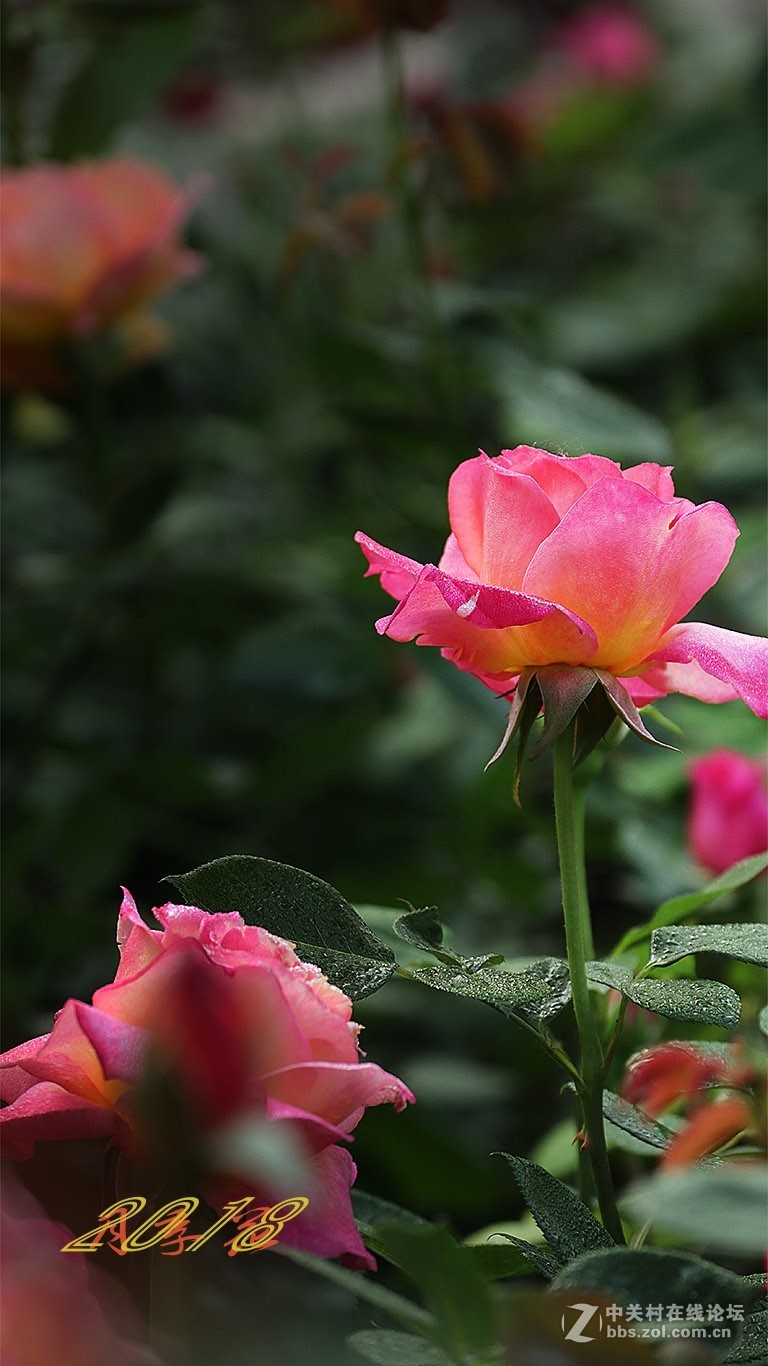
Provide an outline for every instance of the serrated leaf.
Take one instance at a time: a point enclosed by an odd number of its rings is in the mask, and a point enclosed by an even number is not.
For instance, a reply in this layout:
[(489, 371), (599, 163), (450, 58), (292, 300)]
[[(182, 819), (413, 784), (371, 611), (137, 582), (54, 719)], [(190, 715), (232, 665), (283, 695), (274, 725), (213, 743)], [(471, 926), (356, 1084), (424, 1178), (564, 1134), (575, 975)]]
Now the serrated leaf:
[(451, 1366), (451, 1360), (439, 1346), (426, 1342), (423, 1338), (390, 1330), (365, 1330), (353, 1334), (347, 1339), (348, 1343), (360, 1356), (381, 1366)]
[(626, 1305), (633, 1303), (670, 1305), (693, 1302), (743, 1305), (754, 1301), (754, 1297), (736, 1274), (686, 1252), (655, 1248), (614, 1248), (589, 1252), (579, 1256), (562, 1270), (552, 1283), (552, 1290), (577, 1288), (598, 1291)]
[(761, 924), (712, 924), (703, 926), (663, 927), (652, 932), (649, 962), (655, 966), (669, 965), (689, 955), (703, 952), (716, 953), (760, 966), (768, 968), (768, 927)]
[(512, 1168), (527, 1207), (553, 1250), (566, 1261), (587, 1250), (616, 1246), (613, 1238), (575, 1194), (543, 1168), (528, 1160), (502, 1153)]
[[(485, 1242), (465, 1246), (484, 1278), (489, 1281), (530, 1276), (532, 1266), (531, 1259), (522, 1248), (530, 1249), (531, 1245), (508, 1235), (496, 1235), (504, 1238), (504, 1242)], [(533, 1250), (542, 1254), (545, 1260), (548, 1255), (543, 1248)], [(548, 1264), (554, 1265), (554, 1260), (550, 1256)]]
[(532, 975), (540, 978), (545, 987), (546, 995), (543, 1002), (521, 1008), (526, 1017), (534, 1018), (539, 1021), (545, 1021), (560, 1013), (569, 1003), (571, 998), (570, 976), (567, 961), (551, 957), (531, 963), (527, 971)]
[(552, 1280), (558, 1273), (562, 1266), (562, 1262), (548, 1248), (530, 1243), (511, 1234), (500, 1233), (494, 1236), (502, 1238), (519, 1252), (535, 1271), (548, 1280)]
[(737, 1342), (728, 1352), (724, 1359), (724, 1366), (765, 1366), (766, 1356), (766, 1343), (768, 1343), (768, 1311), (762, 1310), (748, 1316), (745, 1321), (742, 1332)]
[(213, 861), (187, 873), (165, 878), (184, 895), (187, 902), (212, 912), (239, 911), (248, 925), (257, 925), (294, 943), (299, 957), (318, 966), (331, 982), (356, 1001), (379, 989), (394, 971), (395, 961), (392, 951), (376, 936), (338, 891), (310, 873), (273, 861), (245, 855), (235, 855)]
[(768, 853), (752, 856), (738, 863), (698, 891), (674, 897), (661, 904), (648, 921), (629, 930), (623, 937), (614, 953), (618, 955), (648, 939), (654, 929), (677, 923), (691, 915), (699, 913), (722, 896), (738, 890), (758, 876), (768, 867)]
[(430, 953), (442, 947), (444, 934), (443, 927), (438, 918), (436, 908), (430, 907), (412, 911), (399, 917), (394, 923), (393, 929), (400, 938), (416, 947)]
[(410, 970), (408, 975), (414, 980), (434, 989), (474, 999), (505, 1009), (514, 1009), (544, 1001), (546, 997), (546, 988), (541, 978), (531, 972), (516, 973), (498, 972), (485, 968), (468, 973), (459, 966), (454, 968), (437, 966)]
[(637, 1219), (649, 1220), (661, 1230), (686, 1239), (704, 1248), (724, 1253), (735, 1253), (747, 1256), (763, 1256), (768, 1220), (768, 1179), (764, 1164), (731, 1160), (659, 1173), (635, 1184), (625, 1196), (627, 1207)]
[(642, 1144), (656, 1150), (664, 1150), (674, 1136), (671, 1130), (652, 1119), (634, 1105), (609, 1090), (603, 1093), (603, 1114), (608, 1121)]
[(661, 981), (634, 977), (629, 969), (613, 962), (591, 962), (586, 965), (587, 978), (590, 983), (613, 988), (642, 1008), (659, 1014), (670, 1019), (709, 1024), (732, 1030), (738, 1027), (740, 1016), (740, 1003), (738, 995), (724, 984), (704, 979), (669, 980)]

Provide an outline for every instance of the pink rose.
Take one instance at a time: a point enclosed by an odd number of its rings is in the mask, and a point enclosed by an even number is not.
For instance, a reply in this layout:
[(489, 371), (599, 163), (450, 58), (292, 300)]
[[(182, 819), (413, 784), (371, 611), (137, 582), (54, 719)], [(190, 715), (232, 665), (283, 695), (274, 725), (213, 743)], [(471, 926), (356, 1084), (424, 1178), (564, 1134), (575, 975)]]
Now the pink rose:
[(766, 766), (732, 750), (722, 749), (713, 752), (691, 764), (689, 769), (692, 785), (692, 796), (688, 825), (688, 842), (692, 855), (702, 867), (717, 875), (743, 859), (768, 849), (768, 791), (766, 787)]
[(0, 1284), (2, 1307), (0, 1318), (0, 1344), (4, 1366), (100, 1366), (162, 1366), (155, 1352), (130, 1339), (140, 1336), (140, 1323), (130, 1301), (118, 1284), (83, 1253), (62, 1254), (60, 1248), (74, 1236), (64, 1225), (52, 1222), (31, 1195), (4, 1176), (3, 1205), (0, 1221)]
[(381, 574), (382, 586), (398, 601), (394, 611), (377, 622), (377, 630), (395, 640), (439, 647), (443, 655), (499, 693), (509, 693), (523, 669), (550, 664), (590, 666), (618, 677), (639, 706), (675, 690), (714, 703), (740, 697), (759, 715), (768, 717), (768, 641), (710, 625), (680, 621), (720, 576), (730, 558), (739, 531), (727, 509), (714, 502), (698, 506), (675, 495), (670, 469), (646, 462), (624, 470), (614, 461), (592, 455), (570, 458), (523, 446), (491, 459), (484, 453), (459, 465), (449, 482), (448, 507), (452, 530), (438, 565), (425, 565), (385, 548), (361, 533), (356, 536), (369, 562), (369, 574)]
[[(312, 1196), (308, 1210), (286, 1225), (280, 1239), (322, 1256), (342, 1256), (350, 1266), (376, 1267), (354, 1225), (349, 1193), (357, 1171), (345, 1144), (368, 1106), (391, 1102), (399, 1111), (414, 1097), (405, 1085), (373, 1063), (362, 1062), (350, 999), (329, 983), (319, 969), (300, 960), (289, 942), (243, 922), (239, 913), (212, 914), (194, 907), (167, 904), (152, 912), (164, 929), (152, 930), (143, 923), (129, 894), (125, 894), (118, 921), (119, 964), (114, 982), (97, 990), (90, 1005), (70, 999), (56, 1017), (51, 1033), (21, 1045), (0, 1057), (0, 1096), (11, 1103), (0, 1112), (9, 1157), (28, 1158), (38, 1140), (111, 1135), (129, 1154), (141, 1151), (142, 1134), (133, 1103), (136, 1084), (143, 1080), (148, 1053), (168, 1061), (196, 1127), (210, 1137), (235, 1117), (253, 1116), (279, 1126), (306, 1155)], [(212, 1175), (237, 1179), (237, 1173), (219, 1170)]]
[(115, 324), (132, 321), (145, 302), (198, 269), (199, 258), (183, 246), (179, 231), (195, 195), (179, 188), (155, 167), (128, 156), (70, 166), (49, 164), (5, 171), (0, 179), (0, 231), (3, 247), (0, 263), (1, 336), (5, 363), (4, 383), (14, 384), (55, 366), (54, 345), (65, 339), (87, 336)]
[(659, 43), (641, 16), (620, 5), (593, 5), (579, 10), (561, 26), (557, 36), (556, 47), (578, 75), (590, 82), (619, 86), (642, 84), (648, 81), (659, 61)]

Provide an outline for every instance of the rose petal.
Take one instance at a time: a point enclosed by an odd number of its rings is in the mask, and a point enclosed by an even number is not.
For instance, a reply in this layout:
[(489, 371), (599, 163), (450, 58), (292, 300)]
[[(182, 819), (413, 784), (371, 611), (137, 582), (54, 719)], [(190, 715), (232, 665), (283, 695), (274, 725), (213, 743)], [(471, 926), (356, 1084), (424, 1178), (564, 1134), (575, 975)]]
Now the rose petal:
[(510, 469), (503, 463), (482, 455), (464, 462), (454, 471), (449, 482), (448, 503), (451, 526), (462, 554), (482, 583), (512, 589), (519, 589), (533, 553), (559, 522), (558, 515), (548, 497), (533, 478)]
[(110, 1134), (123, 1127), (121, 1122), (110, 1108), (73, 1095), (55, 1083), (43, 1081), (33, 1086), (17, 1098), (14, 1103), (0, 1110), (0, 1125), (2, 1126), (3, 1150), (7, 1156), (15, 1160), (25, 1160), (33, 1155), (36, 1141), (99, 1137)]
[(369, 562), (365, 577), (380, 574), (383, 589), (398, 601), (409, 592), (416, 582), (423, 566), (417, 562), (384, 547), (361, 532), (357, 532), (355, 538)]
[(586, 662), (595, 651), (594, 634), (588, 624), (555, 603), (523, 593), (451, 578), (435, 567), (424, 566), (414, 587), (398, 605), (390, 616), (377, 622), (377, 630), (400, 642), (416, 638), (419, 645), (436, 645), (451, 649), (464, 667), (490, 674), (517, 674), (526, 664), (549, 662), (553, 657), (571, 663)]
[[(768, 640), (731, 631), (704, 623), (684, 623), (671, 629), (650, 659), (667, 665), (663, 673), (650, 669), (647, 674), (655, 683), (662, 678), (674, 685), (667, 690), (676, 690), (707, 701), (723, 701), (737, 695), (760, 717), (768, 717)], [(689, 666), (672, 669), (670, 665)]]
[(297, 1217), (286, 1223), (280, 1237), (280, 1243), (298, 1248), (319, 1257), (339, 1257), (344, 1265), (354, 1269), (376, 1270), (376, 1260), (366, 1249), (355, 1224), (350, 1197), (350, 1189), (357, 1175), (357, 1168), (348, 1150), (334, 1145), (313, 1158), (310, 1165), (313, 1179), (313, 1193), (308, 1208)]
[(600, 479), (581, 497), (535, 554), (524, 579), (524, 590), (563, 605), (587, 619), (598, 635), (599, 649), (590, 663), (620, 676), (635, 669), (657, 646), (662, 634), (716, 581), (728, 561), (738, 531), (728, 511), (717, 504), (707, 504), (680, 517), (670, 516), (670, 505), (633, 482), (610, 478)]
[(347, 1121), (352, 1114), (366, 1107), (392, 1103), (398, 1112), (415, 1099), (409, 1089), (398, 1079), (375, 1064), (362, 1063), (350, 1064), (312, 1062), (288, 1066), (267, 1074), (263, 1078), (270, 1097), (298, 1105), (314, 1114), (323, 1116), (329, 1123), (349, 1128)]

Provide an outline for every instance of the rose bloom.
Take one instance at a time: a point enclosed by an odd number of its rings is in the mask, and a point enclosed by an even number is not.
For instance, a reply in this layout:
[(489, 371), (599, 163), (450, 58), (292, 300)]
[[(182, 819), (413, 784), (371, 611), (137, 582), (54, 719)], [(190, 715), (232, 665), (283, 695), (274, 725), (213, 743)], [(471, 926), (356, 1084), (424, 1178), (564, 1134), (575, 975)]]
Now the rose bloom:
[(658, 64), (660, 51), (657, 39), (640, 15), (620, 5), (595, 5), (579, 10), (559, 28), (554, 46), (577, 74), (587, 81), (605, 85), (626, 86), (642, 84), (649, 80)]
[[(118, 920), (119, 965), (114, 982), (97, 990), (90, 1005), (70, 999), (57, 1015), (51, 1033), (17, 1047), (0, 1058), (0, 1096), (11, 1103), (0, 1112), (8, 1157), (30, 1158), (37, 1140), (110, 1136), (130, 1154), (142, 1153), (142, 1133), (134, 1102), (149, 1057), (172, 1058), (174, 1079), (181, 1082), (196, 1131), (214, 1135), (233, 1121), (249, 1117), (280, 1127), (287, 1143), (306, 1153), (310, 1206), (286, 1226), (280, 1239), (321, 1256), (342, 1257), (351, 1266), (376, 1267), (360, 1238), (353, 1220), (349, 1192), (357, 1171), (345, 1144), (368, 1106), (391, 1102), (400, 1111), (414, 1097), (403, 1083), (374, 1064), (362, 1062), (350, 1000), (315, 967), (298, 959), (290, 943), (259, 928), (245, 925), (239, 913), (212, 914), (194, 907), (167, 904), (152, 912), (163, 928), (153, 931), (142, 922), (131, 896), (126, 892)], [(239, 1174), (226, 1169), (212, 1173), (226, 1182)]]
[(369, 562), (368, 574), (380, 574), (383, 588), (398, 602), (393, 612), (377, 622), (377, 631), (396, 640), (440, 647), (442, 655), (499, 693), (510, 693), (524, 668), (553, 664), (591, 666), (617, 676), (640, 707), (676, 690), (712, 703), (740, 697), (759, 715), (768, 716), (768, 640), (682, 619), (717, 580), (730, 559), (738, 530), (728, 510), (713, 501), (699, 506), (675, 495), (670, 469), (646, 462), (624, 469), (611, 460), (591, 455), (570, 458), (522, 445), (493, 459), (482, 453), (458, 466), (449, 481), (448, 502), (451, 531), (438, 564), (423, 565), (358, 534), (356, 538)]
[(716, 875), (722, 873), (739, 861), (768, 849), (768, 790), (766, 786), (766, 766), (730, 749), (719, 749), (697, 760), (689, 766), (692, 789), (688, 826), (688, 844), (693, 857), (704, 868)]
[(56, 344), (69, 339), (84, 338), (116, 324), (133, 325), (145, 302), (198, 270), (199, 258), (183, 246), (179, 229), (193, 202), (193, 193), (176, 186), (157, 168), (128, 156), (72, 165), (47, 164), (5, 171), (0, 178), (0, 340), (2, 344), (4, 383), (18, 384), (56, 375)]
[(105, 1366), (162, 1366), (155, 1352), (133, 1340), (141, 1334), (137, 1314), (120, 1286), (83, 1253), (62, 1254), (60, 1250), (74, 1235), (65, 1225), (50, 1221), (35, 1199), (6, 1176), (3, 1182), (3, 1203), (0, 1218), (0, 1302), (0, 1346), (5, 1366)]

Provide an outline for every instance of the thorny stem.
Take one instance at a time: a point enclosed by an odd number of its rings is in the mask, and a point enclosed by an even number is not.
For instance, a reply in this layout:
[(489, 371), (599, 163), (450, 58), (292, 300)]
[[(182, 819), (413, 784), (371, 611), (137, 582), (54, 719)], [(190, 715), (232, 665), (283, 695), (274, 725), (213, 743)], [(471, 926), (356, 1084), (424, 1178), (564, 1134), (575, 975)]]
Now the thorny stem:
[(591, 1164), (600, 1212), (605, 1227), (618, 1243), (624, 1243), (625, 1239), (617, 1208), (606, 1144), (602, 1109), (604, 1061), (586, 975), (586, 965), (592, 944), (589, 908), (587, 901), (582, 827), (583, 807), (575, 793), (574, 774), (574, 724), (572, 723), (554, 744), (554, 788), (557, 840), (560, 864), (565, 933), (573, 1002), (581, 1052), (579, 1089), (583, 1107), (586, 1149)]

